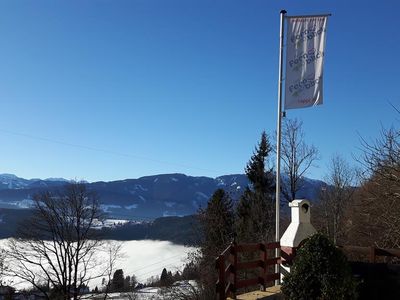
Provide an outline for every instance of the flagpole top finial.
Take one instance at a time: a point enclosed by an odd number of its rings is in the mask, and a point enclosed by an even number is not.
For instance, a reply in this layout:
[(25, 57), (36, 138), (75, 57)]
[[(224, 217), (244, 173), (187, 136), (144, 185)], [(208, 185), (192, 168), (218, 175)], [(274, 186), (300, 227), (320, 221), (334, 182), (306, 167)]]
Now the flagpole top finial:
[(288, 12), (286, 10), (282, 10), (281, 9), (280, 14), (286, 14)]

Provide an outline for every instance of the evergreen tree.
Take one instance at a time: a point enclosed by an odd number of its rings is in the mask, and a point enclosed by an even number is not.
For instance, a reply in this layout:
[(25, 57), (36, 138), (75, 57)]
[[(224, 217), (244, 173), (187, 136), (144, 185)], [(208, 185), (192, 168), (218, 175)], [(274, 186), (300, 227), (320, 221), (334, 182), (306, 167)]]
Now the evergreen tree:
[(261, 136), (261, 139), (245, 169), (246, 174), (250, 182), (250, 186), (246, 188), (239, 202), (237, 209), (237, 217), (236, 228), (239, 242), (259, 242), (272, 240), (274, 227), (274, 196), (275, 186), (272, 169), (267, 168), (267, 160), (272, 150), (271, 144), (268, 140), (267, 134), (264, 131)]
[(165, 267), (162, 271), (160, 278), (160, 285), (163, 286), (167, 286), (171, 284), (172, 284), (172, 275), (171, 271), (168, 272)]
[(205, 210), (201, 210), (199, 214), (201, 227), (203, 231), (204, 239), (200, 248), (201, 255), (199, 271), (200, 273), (200, 286), (203, 299), (216, 299), (215, 286), (217, 274), (215, 270), (215, 257), (219, 255), (232, 241), (233, 237), (234, 223), (234, 216), (232, 200), (230, 198), (223, 189), (217, 189), (209, 201)]
[(166, 281), (168, 276), (168, 274), (166, 268), (163, 268), (160, 278), (161, 281)]
[(124, 291), (129, 291), (131, 287), (131, 277), (128, 275), (127, 275), (124, 280)]
[(123, 290), (124, 286), (124, 277), (123, 270), (121, 269), (117, 269), (114, 273), (112, 281), (112, 290), (116, 291), (120, 291)]
[(214, 193), (210, 200), (208, 202), (206, 210), (200, 210), (200, 221), (204, 235), (204, 240), (201, 249), (203, 256), (210, 256), (214, 257), (226, 248), (228, 244), (232, 241), (233, 235), (234, 216), (232, 200), (230, 198), (223, 189), (217, 189)]

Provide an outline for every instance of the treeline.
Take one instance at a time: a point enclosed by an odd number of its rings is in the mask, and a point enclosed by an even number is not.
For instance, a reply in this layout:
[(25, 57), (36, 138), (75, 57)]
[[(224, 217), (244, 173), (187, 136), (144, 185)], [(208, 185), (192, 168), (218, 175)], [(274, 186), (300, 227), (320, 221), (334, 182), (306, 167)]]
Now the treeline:
[(135, 275), (129, 275), (125, 276), (123, 270), (124, 269), (118, 269), (113, 273), (113, 277), (108, 282), (105, 277), (102, 280), (102, 285), (100, 288), (96, 286), (93, 291), (95, 293), (102, 293), (123, 292), (130, 292), (134, 290), (137, 286), (139, 284)]
[(145, 239), (162, 240), (167, 240), (177, 244), (188, 245), (198, 245), (200, 241), (199, 230), (199, 223), (198, 218), (194, 215), (188, 215), (190, 216), (176, 217), (163, 217), (155, 219), (154, 221), (141, 223), (128, 223), (112, 228), (105, 228), (102, 230), (103, 238), (119, 240), (141, 240)]
[(147, 286), (158, 287), (168, 287), (180, 281), (198, 280), (198, 271), (195, 267), (194, 264), (189, 262), (184, 267), (181, 271), (175, 271), (173, 274), (171, 270), (164, 268), (159, 276), (151, 276), (143, 286), (143, 287)]
[[(131, 222), (125, 223), (114, 227), (104, 228), (100, 230), (92, 229), (99, 232), (101, 237), (105, 239), (109, 239), (125, 241), (126, 240), (141, 240), (145, 239), (162, 240), (167, 240), (177, 244), (188, 245), (198, 245), (200, 241), (198, 226), (198, 218), (194, 215), (179, 217), (161, 217), (151, 221), (139, 223)], [(0, 239), (14, 237), (18, 236), (17, 228), (19, 223), (23, 223), (33, 216), (33, 210), (29, 209), (0, 209), (1, 224)]]
[(333, 240), (335, 244), (365, 246), (374, 246), (384, 248), (400, 248), (400, 130), (397, 126), (388, 129), (382, 128), (380, 136), (375, 140), (369, 141), (361, 139), (362, 154), (356, 158), (359, 164), (357, 168), (352, 167), (340, 156), (333, 157), (330, 163), (326, 180), (329, 185), (321, 192), (321, 200), (314, 214), (314, 224), (323, 232)]

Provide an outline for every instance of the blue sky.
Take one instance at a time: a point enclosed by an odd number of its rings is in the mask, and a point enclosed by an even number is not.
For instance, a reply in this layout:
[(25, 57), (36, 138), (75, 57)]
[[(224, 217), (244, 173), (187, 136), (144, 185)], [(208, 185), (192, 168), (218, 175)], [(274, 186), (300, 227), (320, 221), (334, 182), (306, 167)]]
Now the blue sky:
[(279, 10), (286, 9), (289, 15), (332, 13), (328, 26), (324, 73), (324, 106), (288, 111), (287, 116), (303, 119), (307, 142), (319, 148), (322, 158), (308, 175), (314, 178), (323, 178), (329, 158), (338, 152), (351, 161), (353, 154), (357, 155), (360, 135), (368, 139), (377, 138), (381, 125), (390, 126), (398, 117), (388, 102), (400, 107), (400, 34), (399, 1), (394, 1), (284, 1), (189, 0), (69, 1), (9, 1), (0, 1), (0, 173), (12, 173), (25, 178), (62, 177), (90, 181), (132, 178), (153, 174), (178, 172), (196, 176), (215, 176), (242, 172), (263, 130), (273, 135), (276, 125), (279, 30)]

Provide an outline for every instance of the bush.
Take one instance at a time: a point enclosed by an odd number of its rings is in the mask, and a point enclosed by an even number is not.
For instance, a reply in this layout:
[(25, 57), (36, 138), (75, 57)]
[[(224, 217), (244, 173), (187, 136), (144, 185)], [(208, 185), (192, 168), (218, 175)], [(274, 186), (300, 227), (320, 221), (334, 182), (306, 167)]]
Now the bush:
[(334, 245), (328, 238), (318, 232), (308, 239), (298, 251), (291, 269), (291, 273), (285, 276), (282, 286), (282, 291), (287, 298), (291, 300), (302, 299), (317, 299), (321, 300), (330, 299), (357, 299), (356, 287), (356, 283), (352, 275), (350, 267), (344, 254), (338, 249)]

